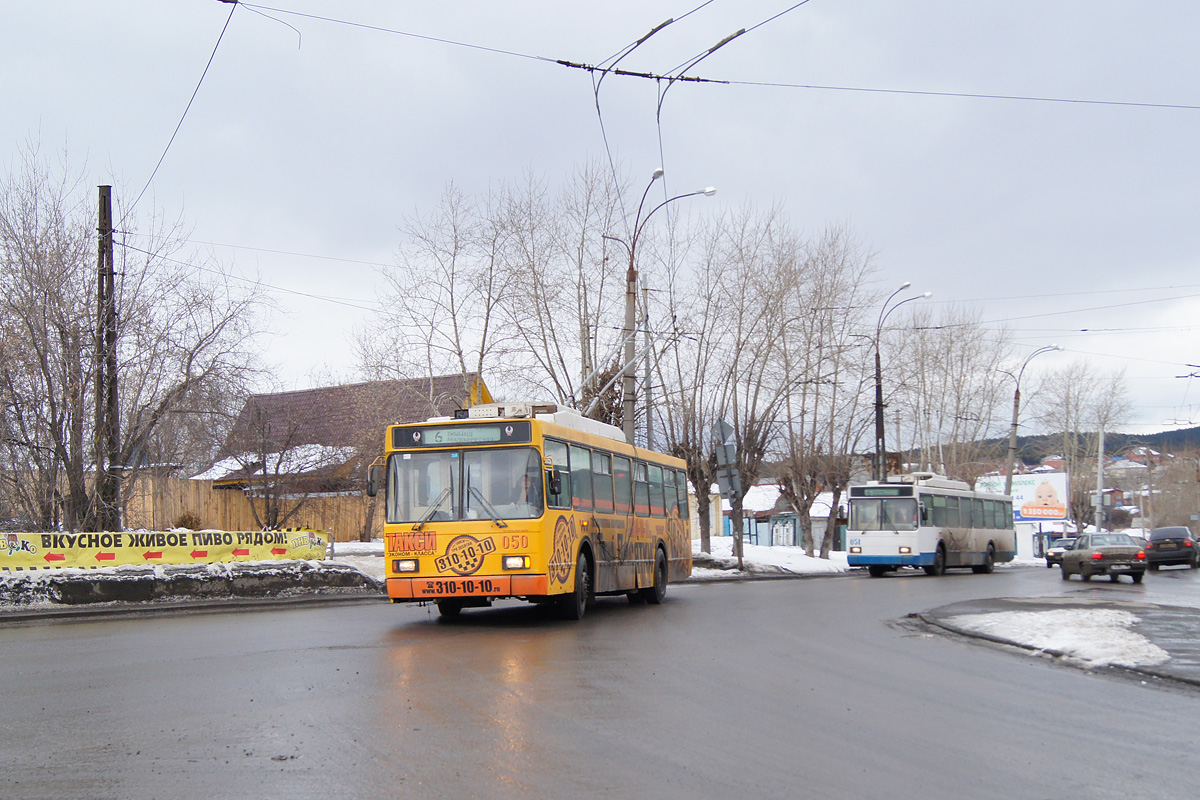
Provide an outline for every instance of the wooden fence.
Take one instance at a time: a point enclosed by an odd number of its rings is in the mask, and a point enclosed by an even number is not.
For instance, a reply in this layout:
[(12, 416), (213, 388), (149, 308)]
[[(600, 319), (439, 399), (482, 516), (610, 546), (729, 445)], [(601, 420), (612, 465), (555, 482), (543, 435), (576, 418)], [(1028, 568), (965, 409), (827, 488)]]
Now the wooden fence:
[[(194, 515), (199, 522), (197, 529), (211, 529), (227, 531), (257, 530), (260, 526), (255, 519), (250, 501), (240, 489), (214, 488), (212, 482), (142, 474), (126, 487), (128, 500), (124, 516), (124, 527), (128, 529), (164, 530), (179, 527), (186, 514)], [(371, 538), (382, 538), (382, 503), (360, 494), (332, 496), (315, 496), (296, 501), (303, 504), (300, 510), (286, 521), (285, 527), (305, 527), (329, 532), (335, 541), (357, 541), (369, 526)]]

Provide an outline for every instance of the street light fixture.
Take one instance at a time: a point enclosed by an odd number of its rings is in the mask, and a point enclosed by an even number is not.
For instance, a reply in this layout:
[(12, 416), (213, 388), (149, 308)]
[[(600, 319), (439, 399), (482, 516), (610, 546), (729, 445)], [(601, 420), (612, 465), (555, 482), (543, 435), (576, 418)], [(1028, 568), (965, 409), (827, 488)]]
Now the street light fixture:
[(883, 325), (889, 315), (902, 305), (917, 300), (932, 297), (932, 291), (900, 301), (889, 309), (888, 306), (897, 294), (912, 286), (910, 282), (906, 281), (889, 296), (881, 308), (874, 339), (875, 375), (875, 455), (872, 480), (885, 481), (887, 477), (883, 395), (880, 350), (880, 341)]
[(636, 300), (638, 288), (638, 276), (635, 259), (637, 242), (651, 217), (660, 209), (678, 200), (699, 195), (710, 197), (716, 194), (716, 187), (710, 187), (674, 196), (659, 203), (643, 216), (642, 212), (649, 192), (654, 182), (663, 176), (664, 172), (661, 167), (654, 170), (640, 200), (629, 243), (607, 234), (604, 238), (619, 242), (627, 249), (629, 256), (629, 265), (626, 278), (627, 283), (624, 328), (624, 358), (622, 391), (623, 397), (623, 429), (626, 439), (630, 444), (634, 443), (635, 387), (635, 366), (638, 359), (635, 353), (635, 332)]
[(1009, 438), (1008, 457), (1004, 495), (1011, 495), (1012, 482), (1015, 463), (1017, 440), (1018, 420), (1020, 401), (1020, 382), (1026, 367), (1033, 358), (1044, 353), (1063, 350), (1061, 346), (1056, 344), (1040, 347), (1026, 358), (1017, 374), (1005, 373), (1015, 378), (1016, 386), (1014, 392), (1012, 421)]

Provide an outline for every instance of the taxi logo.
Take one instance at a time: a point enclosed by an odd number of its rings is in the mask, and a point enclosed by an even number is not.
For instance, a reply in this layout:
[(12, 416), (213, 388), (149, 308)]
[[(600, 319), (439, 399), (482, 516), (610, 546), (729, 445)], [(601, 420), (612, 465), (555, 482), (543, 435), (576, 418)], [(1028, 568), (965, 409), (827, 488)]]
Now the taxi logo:
[(451, 571), (462, 576), (472, 575), (481, 568), (486, 555), (495, 552), (496, 548), (495, 542), (491, 538), (480, 540), (465, 534), (456, 537), (449, 542), (444, 555), (435, 559), (436, 569), (440, 572)]

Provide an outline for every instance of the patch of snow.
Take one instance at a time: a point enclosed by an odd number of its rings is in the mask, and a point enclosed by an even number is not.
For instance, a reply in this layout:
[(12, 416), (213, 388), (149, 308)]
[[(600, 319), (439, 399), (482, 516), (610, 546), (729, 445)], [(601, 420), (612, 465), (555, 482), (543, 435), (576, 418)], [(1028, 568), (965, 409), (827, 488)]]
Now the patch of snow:
[(947, 621), (968, 630), (997, 637), (1034, 648), (1059, 652), (1087, 666), (1097, 667), (1113, 665), (1129, 667), (1152, 666), (1169, 661), (1170, 655), (1131, 628), (1140, 622), (1139, 618), (1127, 611), (1107, 609), (1058, 609), (1042, 611), (1014, 611), (954, 616)]

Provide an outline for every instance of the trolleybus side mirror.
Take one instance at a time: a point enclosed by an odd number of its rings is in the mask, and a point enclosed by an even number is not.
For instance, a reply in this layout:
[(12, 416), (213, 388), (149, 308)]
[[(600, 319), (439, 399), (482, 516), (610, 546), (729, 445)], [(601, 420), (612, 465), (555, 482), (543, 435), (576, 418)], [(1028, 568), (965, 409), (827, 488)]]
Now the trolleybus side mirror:
[(549, 483), (550, 487), (550, 493), (553, 495), (561, 495), (562, 491), (562, 481), (560, 473), (558, 469), (554, 469), (551, 475)]
[(366, 492), (369, 497), (375, 497), (378, 493), (383, 481), (383, 473), (384, 467), (380, 464), (372, 464), (368, 470), (368, 476)]
[(927, 523), (929, 520), (928, 510), (924, 502), (919, 502), (920, 514), (920, 518), (922, 523)]

